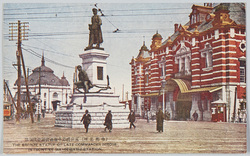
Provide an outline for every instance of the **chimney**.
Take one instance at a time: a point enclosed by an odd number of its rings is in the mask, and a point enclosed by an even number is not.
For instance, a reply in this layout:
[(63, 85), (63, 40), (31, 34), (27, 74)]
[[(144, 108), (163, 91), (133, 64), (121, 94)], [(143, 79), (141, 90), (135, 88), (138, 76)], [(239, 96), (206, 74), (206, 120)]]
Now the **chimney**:
[(175, 32), (179, 31), (178, 30), (178, 24), (174, 24)]

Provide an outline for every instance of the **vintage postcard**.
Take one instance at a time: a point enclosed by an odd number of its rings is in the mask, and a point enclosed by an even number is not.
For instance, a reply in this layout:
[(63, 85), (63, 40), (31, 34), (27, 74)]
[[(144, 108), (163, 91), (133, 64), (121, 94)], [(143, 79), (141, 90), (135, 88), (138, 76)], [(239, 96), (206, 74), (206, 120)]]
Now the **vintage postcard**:
[(99, 2), (87, 1), (75, 2), (67, 1), (50, 3), (12, 2), (2, 2), (2, 82), (3, 132), (2, 145), (4, 154), (84, 153), (145, 154), (167, 154), (171, 153), (180, 154), (193, 153), (240, 154), (247, 154), (247, 136), (246, 63), (247, 44), (246, 25), (246, 3), (237, 1), (225, 3), (217, 2), (171, 2), (166, 1), (158, 2)]

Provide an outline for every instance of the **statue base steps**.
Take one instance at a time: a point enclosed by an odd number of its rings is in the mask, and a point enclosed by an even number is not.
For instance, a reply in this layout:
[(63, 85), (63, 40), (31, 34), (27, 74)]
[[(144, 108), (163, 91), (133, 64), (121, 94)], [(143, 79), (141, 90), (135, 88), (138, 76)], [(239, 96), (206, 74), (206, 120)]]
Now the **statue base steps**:
[(85, 95), (81, 93), (75, 94), (73, 94), (71, 102), (71, 104), (62, 106), (59, 109), (55, 114), (55, 126), (59, 127), (78, 128), (84, 128), (83, 122), (79, 122), (84, 114), (86, 109), (88, 110), (90, 115), (91, 115), (91, 122), (89, 126), (89, 128), (105, 128), (104, 123), (105, 117), (109, 110), (111, 110), (112, 116), (112, 117), (113, 128), (128, 128), (129, 126), (129, 122), (127, 118), (130, 112), (129, 107), (128, 105), (119, 103), (119, 96), (107, 92), (105, 93), (86, 93)]

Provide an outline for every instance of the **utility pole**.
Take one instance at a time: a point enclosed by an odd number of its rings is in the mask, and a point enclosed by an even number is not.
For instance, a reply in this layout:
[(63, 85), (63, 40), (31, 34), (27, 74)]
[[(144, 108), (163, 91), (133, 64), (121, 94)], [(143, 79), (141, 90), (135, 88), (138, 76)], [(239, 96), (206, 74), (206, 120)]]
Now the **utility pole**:
[(37, 109), (38, 113), (37, 120), (39, 123), (40, 119), (40, 112), (41, 98), (41, 67), (39, 67), (39, 87), (38, 100), (38, 111)]
[(122, 86), (122, 101), (124, 101), (124, 83)]
[[(22, 61), (23, 70), (23, 74), (25, 79), (26, 89), (26, 96), (27, 96), (30, 108), (30, 112), (32, 124), (34, 122), (33, 115), (33, 107), (30, 100), (30, 97), (28, 83), (28, 79), (26, 75), (26, 72), (24, 60), (22, 52), (21, 45), (22, 40), (27, 40), (28, 35), (27, 37), (28, 31), (27, 33), (28, 27), (29, 22), (20, 22), (18, 19), (18, 23), (10, 23), (10, 27), (9, 25), (10, 31), (10, 39), (8, 40), (12, 41), (17, 40), (17, 51), (16, 54), (17, 58), (18, 74), (18, 78), (17, 82), (18, 88), (18, 92), (17, 97), (18, 95), (17, 104), (17, 115), (16, 122), (19, 123), (20, 123), (21, 107), (21, 103), (20, 105), (21, 99), (21, 63)], [(17, 34), (17, 36), (16, 35), (14, 34)], [(17, 39), (15, 38), (17, 37)]]
[(235, 123), (236, 119), (236, 107), (237, 93), (237, 86), (235, 87), (235, 91), (234, 104), (233, 116), (233, 120)]

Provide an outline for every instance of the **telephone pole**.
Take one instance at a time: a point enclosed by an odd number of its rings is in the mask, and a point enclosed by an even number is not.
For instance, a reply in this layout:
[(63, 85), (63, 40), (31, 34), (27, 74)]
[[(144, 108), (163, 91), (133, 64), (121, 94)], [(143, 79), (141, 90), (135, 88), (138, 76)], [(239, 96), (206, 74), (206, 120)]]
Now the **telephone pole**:
[(22, 40), (27, 40), (28, 34), (28, 22), (20, 22), (19, 19), (17, 23), (10, 23), (9, 29), (10, 33), (10, 41), (14, 41), (17, 40), (17, 49), (16, 54), (17, 58), (18, 74), (17, 87), (18, 85), (17, 102), (17, 113), (16, 122), (19, 123), (20, 123), (21, 109), (21, 69), (21, 64), (22, 62), (23, 70), (23, 74), (25, 79), (26, 89), (26, 96), (27, 96), (30, 108), (30, 114), (32, 123), (34, 123), (33, 114), (33, 105), (31, 104), (30, 97), (29, 89), (28, 84), (28, 79), (26, 75), (26, 72), (24, 60), (22, 52), (21, 44)]
[(38, 111), (37, 121), (40, 122), (40, 111), (41, 97), (41, 67), (39, 67), (39, 87), (38, 100), (38, 104), (37, 113)]

